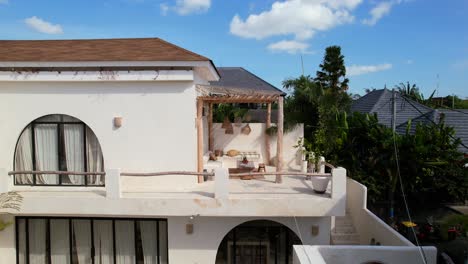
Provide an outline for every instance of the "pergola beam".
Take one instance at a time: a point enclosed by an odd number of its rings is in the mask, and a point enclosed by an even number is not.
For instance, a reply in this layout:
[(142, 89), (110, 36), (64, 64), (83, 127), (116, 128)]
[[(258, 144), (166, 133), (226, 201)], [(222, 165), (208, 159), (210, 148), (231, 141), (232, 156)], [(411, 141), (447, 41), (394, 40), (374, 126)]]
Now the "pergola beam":
[(208, 127), (208, 145), (209, 151), (213, 151), (214, 150), (214, 146), (213, 127), (213, 103), (208, 103), (208, 121), (207, 119)]
[[(203, 162), (203, 121), (202, 117), (203, 113), (203, 103), (204, 103), (202, 99), (198, 98), (197, 101), (197, 116), (196, 120), (197, 136), (197, 170), (199, 173), (203, 172), (203, 167), (204, 169)], [(203, 181), (203, 176), (198, 176), (198, 183), (202, 183)]]
[[(279, 96), (278, 101), (278, 111), (277, 132), (277, 166), (276, 171), (278, 172), (282, 172), (283, 168), (283, 129), (284, 123), (283, 104), (284, 98)], [(282, 183), (282, 176), (283, 175), (279, 174), (276, 177), (276, 183)]]
[(266, 132), (267, 129), (271, 127), (271, 103), (268, 103), (267, 106), (266, 124), (265, 136), (265, 161), (266, 165), (270, 165), (271, 156), (270, 143), (270, 137)]

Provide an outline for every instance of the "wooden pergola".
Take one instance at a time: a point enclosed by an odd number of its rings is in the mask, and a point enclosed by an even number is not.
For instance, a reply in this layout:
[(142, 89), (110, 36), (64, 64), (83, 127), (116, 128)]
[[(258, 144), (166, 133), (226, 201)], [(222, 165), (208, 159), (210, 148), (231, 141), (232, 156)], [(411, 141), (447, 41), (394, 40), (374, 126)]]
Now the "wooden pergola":
[[(267, 104), (266, 129), (271, 128), (271, 115), (272, 103), (277, 102), (278, 106), (277, 136), (276, 172), (281, 172), (283, 168), (283, 139), (284, 113), (283, 109), (284, 99), (284, 95), (281, 91), (261, 90), (255, 90), (242, 88), (206, 85), (197, 85), (197, 117), (196, 121), (197, 133), (197, 164), (198, 172), (203, 172), (204, 167), (203, 160), (204, 135), (203, 122), (203, 108), (206, 104), (208, 108), (208, 149), (212, 152), (214, 147), (213, 128), (213, 105), (223, 103), (261, 103)], [(266, 156), (265, 160), (268, 164), (271, 158), (270, 147), (270, 137), (266, 134), (265, 139)], [(276, 175), (276, 183), (282, 183), (282, 175)], [(203, 176), (198, 176), (198, 183), (203, 182)]]

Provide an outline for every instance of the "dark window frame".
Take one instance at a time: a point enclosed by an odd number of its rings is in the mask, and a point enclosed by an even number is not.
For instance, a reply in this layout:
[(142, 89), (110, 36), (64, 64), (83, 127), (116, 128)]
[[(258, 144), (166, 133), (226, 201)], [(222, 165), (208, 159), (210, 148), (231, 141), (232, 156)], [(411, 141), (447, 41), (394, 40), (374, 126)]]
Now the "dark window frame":
[[(169, 250), (168, 237), (168, 223), (167, 219), (159, 218), (120, 218), (98, 217), (52, 217), (30, 216), (16, 216), (15, 219), (16, 263), (20, 264), (19, 251), (19, 247), (20, 243), (19, 238), (19, 220), (24, 220), (25, 243), (25, 248), (26, 264), (30, 264), (29, 255), (29, 220), (34, 219), (46, 220), (46, 248), (47, 248), (46, 252), (47, 256), (45, 256), (49, 264), (51, 263), (50, 238), (50, 220), (68, 220), (69, 242), (69, 251), (70, 263), (73, 263), (72, 242), (72, 224), (73, 220), (88, 220), (91, 226), (90, 234), (91, 242), (91, 256), (92, 264), (95, 264), (94, 232), (94, 221), (112, 221), (113, 259), (114, 264), (117, 262), (116, 245), (116, 238), (115, 225), (116, 221), (132, 221), (134, 226), (139, 222), (146, 221), (156, 223), (156, 231), (155, 238), (157, 241), (157, 263), (161, 264), (161, 244), (160, 223), (166, 223), (166, 232), (165, 236), (166, 254), (167, 259), (164, 261), (169, 264), (169, 255), (168, 248)], [(137, 253), (135, 249), (135, 263), (139, 263)], [(135, 228), (134, 231), (134, 235), (136, 238), (137, 233)], [(135, 239), (134, 243), (135, 248), (137, 247)]]
[[(63, 153), (65, 148), (64, 135), (64, 125), (81, 125), (83, 132), (83, 164), (84, 172), (88, 172), (87, 141), (87, 129), (90, 129), (84, 122), (80, 121), (37, 121), (45, 117), (57, 115), (63, 120), (63, 117), (69, 115), (59, 114), (53, 114), (41, 117), (28, 124), (21, 134), (16, 145), (18, 145), (21, 136), (27, 128), (31, 127), (31, 142), (32, 146), (31, 153), (33, 171), (36, 171), (37, 167), (36, 152), (36, 144), (35, 129), (37, 125), (45, 124), (48, 125), (56, 125), (57, 133), (57, 145), (58, 171), (67, 171), (66, 162), (66, 158)], [(84, 184), (63, 184), (63, 179), (66, 175), (58, 174), (58, 184), (41, 184), (37, 183), (37, 174), (32, 174), (33, 178), (32, 184), (23, 184), (17, 182), (15, 174), (13, 179), (14, 185), (23, 186), (33, 186), (64, 187), (105, 187), (105, 182), (102, 184), (88, 184), (88, 178), (91, 175), (81, 175), (84, 179)], [(103, 156), (101, 156), (103, 166), (104, 168), (104, 163)], [(16, 168), (15, 159), (12, 167)], [(15, 149), (15, 156), (16, 154), (16, 147)]]

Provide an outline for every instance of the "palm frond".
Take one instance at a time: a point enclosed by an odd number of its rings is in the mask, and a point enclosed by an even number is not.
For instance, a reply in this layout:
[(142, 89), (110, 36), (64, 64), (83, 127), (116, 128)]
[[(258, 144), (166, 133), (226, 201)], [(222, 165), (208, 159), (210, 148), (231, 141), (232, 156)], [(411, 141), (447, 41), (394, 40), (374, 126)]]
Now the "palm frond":
[(19, 211), (21, 207), (21, 204), (23, 200), (23, 198), (19, 193), (15, 192), (8, 192), (6, 193), (1, 193), (0, 196), (0, 210), (12, 209), (13, 210)]

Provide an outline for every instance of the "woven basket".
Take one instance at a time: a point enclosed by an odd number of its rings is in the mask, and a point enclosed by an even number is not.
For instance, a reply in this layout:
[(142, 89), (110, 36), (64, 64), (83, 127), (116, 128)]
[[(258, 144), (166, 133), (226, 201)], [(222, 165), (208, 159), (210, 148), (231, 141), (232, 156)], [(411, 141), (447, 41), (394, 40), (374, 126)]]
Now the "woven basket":
[(245, 135), (249, 135), (250, 134), (252, 129), (251, 128), (249, 124), (247, 124), (241, 129), (241, 133)]

